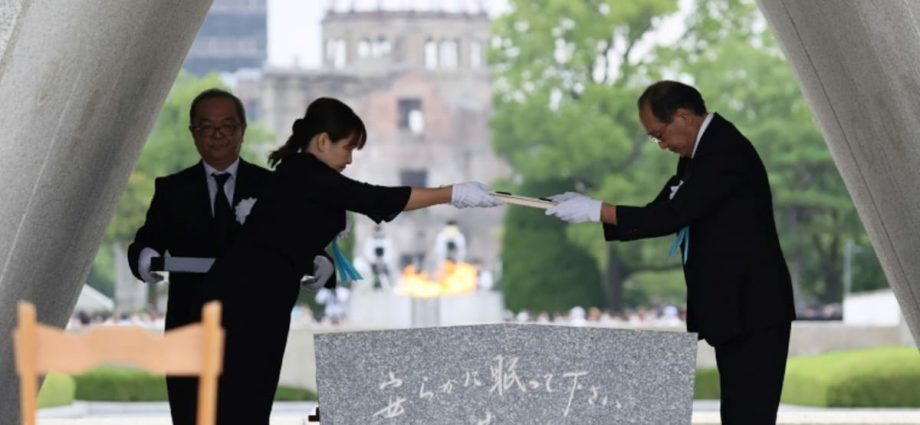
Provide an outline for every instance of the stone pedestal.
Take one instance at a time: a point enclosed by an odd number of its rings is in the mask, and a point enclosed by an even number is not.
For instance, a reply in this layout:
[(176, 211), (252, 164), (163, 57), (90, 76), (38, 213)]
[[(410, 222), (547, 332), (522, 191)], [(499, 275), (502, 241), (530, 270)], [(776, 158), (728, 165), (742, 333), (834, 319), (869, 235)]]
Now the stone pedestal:
[(631, 424), (690, 424), (697, 343), (695, 334), (680, 332), (637, 331), (599, 328), (580, 328), (534, 325), (497, 324), (489, 325), (323, 334), (315, 335), (318, 392), (323, 425), (408, 424), (569, 424), (588, 425)]

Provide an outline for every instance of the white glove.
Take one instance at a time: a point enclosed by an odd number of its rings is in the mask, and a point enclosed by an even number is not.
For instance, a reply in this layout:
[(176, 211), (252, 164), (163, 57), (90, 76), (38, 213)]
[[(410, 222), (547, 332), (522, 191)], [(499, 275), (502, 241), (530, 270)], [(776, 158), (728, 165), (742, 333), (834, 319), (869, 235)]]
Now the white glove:
[(337, 240), (341, 242), (341, 241), (345, 241), (348, 237), (351, 230), (352, 225), (350, 220), (346, 217), (346, 225), (344, 229), (340, 232), (338, 234), (336, 237)]
[(580, 193), (576, 192), (564, 192), (566, 193), (558, 194), (546, 197), (555, 203), (559, 203), (576, 197), (585, 196)]
[(151, 260), (154, 256), (159, 258), (160, 254), (152, 248), (146, 247), (139, 253), (138, 264), (138, 272), (143, 281), (149, 284), (154, 284), (164, 279), (163, 276), (156, 272), (151, 272)]
[(314, 268), (312, 276), (305, 276), (301, 281), (301, 286), (306, 289), (311, 290), (317, 290), (324, 287), (325, 283), (329, 280), (334, 272), (334, 267), (331, 261), (326, 257), (322, 255), (316, 255), (313, 262)]
[(553, 207), (548, 209), (545, 214), (557, 217), (569, 223), (581, 223), (589, 221), (599, 222), (602, 208), (602, 202), (591, 198), (584, 195), (572, 192), (568, 192), (563, 194), (552, 196), (548, 198), (558, 203)]
[(459, 209), (474, 207), (494, 207), (504, 204), (501, 200), (489, 195), (489, 186), (483, 183), (474, 181), (455, 184), (452, 187), (452, 192), (450, 204)]

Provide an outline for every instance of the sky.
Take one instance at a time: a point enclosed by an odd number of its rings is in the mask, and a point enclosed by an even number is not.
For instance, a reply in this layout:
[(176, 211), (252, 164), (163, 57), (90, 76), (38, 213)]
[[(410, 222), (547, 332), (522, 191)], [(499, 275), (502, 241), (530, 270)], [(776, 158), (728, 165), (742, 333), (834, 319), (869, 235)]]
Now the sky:
[(320, 22), (327, 7), (328, 0), (268, 0), (268, 61), (270, 66), (285, 67), (299, 66), (314, 68), (319, 66), (320, 58)]
[[(360, 9), (374, 8), (379, 2), (387, 6), (383, 7), (405, 7), (411, 4), (414, 8), (423, 9), (435, 7), (475, 9), (480, 4), (488, 10), (493, 17), (500, 14), (508, 9), (507, 0), (268, 0), (268, 66), (287, 68), (293, 67), (310, 68), (319, 68), (321, 61), (321, 19), (332, 2), (338, 10), (353, 4)], [(676, 16), (661, 23), (651, 42), (657, 44), (661, 43), (666, 44), (674, 40), (681, 31), (681, 16)], [(680, 0), (680, 5), (684, 15), (691, 5), (690, 0)], [(647, 45), (641, 48), (652, 47)]]
[[(321, 51), (321, 33), (320, 28), (321, 20), (332, 0), (268, 0), (268, 62), (271, 67), (293, 67), (316, 68), (320, 67)], [(383, 0), (384, 4), (404, 7), (411, 4), (421, 9), (439, 6), (448, 8), (482, 3), (494, 16), (506, 8), (506, 0)], [(374, 8), (379, 0), (336, 0), (337, 8), (346, 7), (354, 2), (359, 9)]]

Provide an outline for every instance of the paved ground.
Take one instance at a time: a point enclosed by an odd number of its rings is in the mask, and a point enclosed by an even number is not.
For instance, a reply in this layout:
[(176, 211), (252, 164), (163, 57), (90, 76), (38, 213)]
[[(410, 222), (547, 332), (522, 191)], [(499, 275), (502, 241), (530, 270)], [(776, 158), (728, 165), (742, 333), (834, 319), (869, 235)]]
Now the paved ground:
[[(778, 414), (777, 425), (920, 425), (920, 409), (859, 409), (839, 408), (829, 409), (804, 406), (781, 405)], [(693, 425), (719, 425), (719, 401), (694, 401)]]
[[(39, 425), (169, 425), (168, 410), (167, 403), (96, 403), (77, 402), (70, 406), (40, 410), (39, 415)], [(808, 407), (781, 405), (777, 425), (920, 425), (920, 409), (824, 409)], [(314, 409), (316, 403), (306, 402), (284, 402), (275, 404), (271, 421), (271, 425), (310, 425), (306, 418)], [(694, 401), (693, 425), (719, 425), (718, 401), (704, 401)]]

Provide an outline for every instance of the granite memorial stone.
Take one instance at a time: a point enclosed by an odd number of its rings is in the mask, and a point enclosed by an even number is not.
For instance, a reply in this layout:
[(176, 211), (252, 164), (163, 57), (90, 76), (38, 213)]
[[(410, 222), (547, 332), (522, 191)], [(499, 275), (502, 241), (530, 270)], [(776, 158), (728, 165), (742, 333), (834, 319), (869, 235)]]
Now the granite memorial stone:
[(382, 424), (462, 424), (485, 425), (510, 424), (691, 424), (697, 338), (693, 333), (534, 325), (497, 324), (485, 325), (319, 334), (315, 336), (318, 393), (322, 424), (327, 425)]

